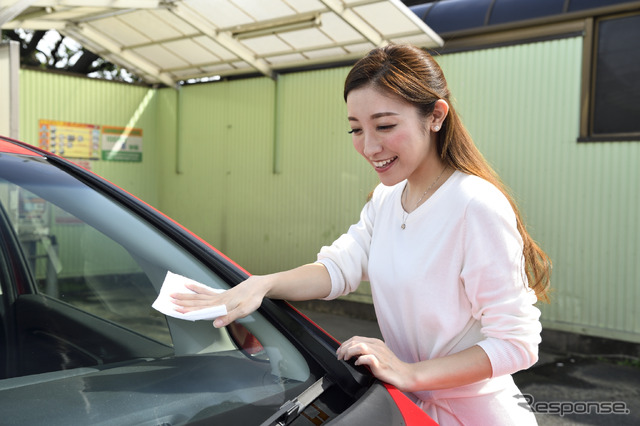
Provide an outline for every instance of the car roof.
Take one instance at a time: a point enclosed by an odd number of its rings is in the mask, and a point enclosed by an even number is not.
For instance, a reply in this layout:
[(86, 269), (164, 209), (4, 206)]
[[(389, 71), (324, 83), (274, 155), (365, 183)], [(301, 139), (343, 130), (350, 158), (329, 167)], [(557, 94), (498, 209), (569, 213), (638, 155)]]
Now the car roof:
[(11, 153), (27, 155), (38, 156), (42, 156), (42, 153), (37, 148), (26, 145), (10, 139), (5, 138), (0, 136), (0, 153)]

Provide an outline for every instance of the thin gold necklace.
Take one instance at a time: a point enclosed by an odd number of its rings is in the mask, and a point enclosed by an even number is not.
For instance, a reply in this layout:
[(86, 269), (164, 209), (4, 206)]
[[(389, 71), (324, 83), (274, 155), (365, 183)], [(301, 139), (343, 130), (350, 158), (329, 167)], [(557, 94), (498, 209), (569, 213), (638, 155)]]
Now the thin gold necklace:
[[(435, 186), (446, 169), (448, 167), (445, 165), (441, 172), (436, 179), (427, 189), (422, 195), (417, 202), (414, 207), (412, 211), (414, 211), (419, 205), (428, 192)], [(406, 221), (410, 213), (411, 212), (406, 212), (405, 208), (402, 208), (403, 216), (401, 227), (402, 231), (406, 228)], [(406, 193), (409, 191), (406, 191), (407, 186), (405, 185), (402, 196), (403, 197), (402, 201), (402, 205), (404, 205), (406, 201)]]

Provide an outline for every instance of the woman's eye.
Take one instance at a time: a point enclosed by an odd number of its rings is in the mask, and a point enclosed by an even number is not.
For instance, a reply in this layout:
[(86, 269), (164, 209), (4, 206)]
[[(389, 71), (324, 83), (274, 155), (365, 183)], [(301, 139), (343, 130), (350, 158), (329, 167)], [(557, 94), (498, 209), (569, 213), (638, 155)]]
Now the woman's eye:
[(355, 128), (357, 129), (353, 129), (347, 132), (350, 134), (357, 134), (362, 130), (360, 129)]
[(377, 126), (377, 130), (382, 130), (382, 131), (386, 130), (390, 130), (396, 126), (397, 125), (394, 124), (390, 125), (383, 125)]

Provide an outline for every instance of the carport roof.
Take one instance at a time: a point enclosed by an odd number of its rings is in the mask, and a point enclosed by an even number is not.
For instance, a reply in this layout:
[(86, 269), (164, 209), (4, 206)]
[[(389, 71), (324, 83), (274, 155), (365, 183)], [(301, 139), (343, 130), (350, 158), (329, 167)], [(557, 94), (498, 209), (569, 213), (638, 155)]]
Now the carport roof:
[(391, 42), (408, 42), (424, 47), (442, 46), (443, 40), (399, 0), (0, 0), (0, 25), (5, 29), (55, 30), (74, 39), (94, 53), (137, 74), (150, 83), (163, 83), (173, 87), (180, 81), (196, 78), (241, 75), (260, 73), (272, 77), (279, 71), (309, 66), (342, 63), (360, 56), (371, 48)]

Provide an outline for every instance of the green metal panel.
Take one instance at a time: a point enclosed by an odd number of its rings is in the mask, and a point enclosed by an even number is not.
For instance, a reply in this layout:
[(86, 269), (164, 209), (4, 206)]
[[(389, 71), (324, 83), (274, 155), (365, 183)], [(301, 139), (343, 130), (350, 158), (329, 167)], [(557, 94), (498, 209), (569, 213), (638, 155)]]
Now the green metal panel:
[(544, 323), (551, 328), (640, 342), (639, 301), (640, 229), (637, 218), (640, 205), (639, 172), (640, 142), (602, 143), (578, 143), (582, 38), (565, 39), (447, 55), (439, 58), (466, 124), (477, 144), (515, 194), (533, 236), (549, 254), (554, 262), (552, 304), (541, 306)]
[(129, 126), (143, 129), (143, 163), (91, 161), (91, 169), (138, 196), (151, 204), (157, 204), (159, 187), (157, 181), (160, 171), (157, 166), (157, 147), (153, 144), (156, 137), (156, 90), (144, 87), (38, 71), (22, 70), (20, 78), (21, 83), (20, 120), (20, 139), (34, 144), (38, 143), (38, 123), (40, 119), (58, 120), (86, 124), (104, 125), (124, 127)]
[[(156, 90), (142, 87), (51, 73), (26, 70), (21, 70), (20, 137), (23, 141), (38, 145), (39, 119), (58, 120), (86, 124), (115, 126), (122, 127), (129, 126), (143, 129), (143, 161), (136, 163), (116, 162), (97, 160), (91, 160), (88, 164), (91, 169), (151, 204), (157, 204), (160, 187), (157, 182), (160, 170), (156, 160), (158, 149), (154, 142), (156, 135)], [(83, 232), (82, 228), (71, 224), (56, 224), (52, 221), (52, 232), (58, 239), (60, 250), (60, 256), (65, 266), (60, 276), (75, 276), (79, 273), (99, 273), (100, 264), (94, 272), (88, 272), (83, 259), (74, 258), (78, 250), (69, 250), (66, 241), (72, 242), (79, 241)], [(132, 265), (126, 264), (130, 259), (121, 257), (116, 259), (106, 249), (104, 240), (97, 243), (83, 238), (83, 244), (87, 245), (86, 250), (102, 250), (105, 262), (120, 265), (123, 271), (134, 270)]]
[[(357, 220), (367, 194), (377, 182), (376, 176), (351, 146), (342, 91), (345, 68), (313, 72), (281, 75), (276, 83), (268, 78), (260, 78), (184, 87), (175, 96), (162, 90), (159, 97), (161, 105), (182, 104), (175, 133), (179, 135), (177, 144), (163, 143), (163, 169), (173, 177), (163, 179), (161, 208), (230, 256), (253, 273), (267, 273), (314, 261), (321, 246), (331, 242)], [(354, 297), (370, 301), (370, 292), (364, 284), (364, 295)], [(159, 123), (170, 121), (167, 114)], [(170, 130), (159, 132), (164, 137)], [(169, 166), (173, 162), (178, 166), (174, 169)]]
[[(288, 259), (276, 263), (279, 267), (288, 267), (314, 261), (321, 246), (330, 243), (357, 221), (368, 194), (378, 182), (377, 176), (365, 160), (360, 157), (352, 146), (345, 104), (342, 95), (344, 79), (348, 70), (343, 68), (285, 75), (278, 82), (281, 87), (281, 115), (277, 118), (281, 128), (281, 172), (277, 177), (279, 184), (277, 200), (271, 202), (275, 220), (271, 223), (271, 240), (277, 238), (278, 242), (274, 247), (280, 256), (289, 252)], [(351, 299), (371, 302), (370, 291), (365, 284)]]
[[(145, 140), (144, 162), (139, 164), (94, 164), (95, 170), (161, 208), (254, 273), (267, 273), (314, 261), (320, 246), (330, 243), (354, 222), (378, 177), (352, 147), (341, 89), (348, 67), (282, 75), (275, 81), (265, 78), (226, 81), (151, 92), (144, 88), (27, 71), (22, 71), (22, 139), (35, 140), (38, 118), (124, 126), (139, 112)], [(640, 334), (638, 316), (640, 261), (640, 231), (638, 223), (640, 142), (601, 143), (578, 143), (582, 38), (571, 38), (439, 56), (455, 98), (455, 105), (479, 147), (513, 191), (533, 235), (554, 261), (552, 304), (541, 306), (546, 327), (639, 342)], [(371, 301), (366, 282), (352, 300)]]
[[(640, 331), (637, 321), (639, 243), (635, 212), (640, 204), (637, 192), (639, 143), (577, 144), (578, 135), (582, 38), (571, 38), (449, 55), (438, 57), (447, 75), (460, 113), (482, 151), (514, 192), (534, 236), (554, 260), (552, 304), (542, 306), (544, 324), (553, 328), (639, 341)], [(195, 91), (217, 90), (216, 96), (230, 96), (218, 114), (233, 113), (231, 99), (250, 97), (241, 119), (256, 132), (251, 145), (241, 138), (253, 136), (219, 132), (234, 121), (231, 116), (208, 132), (228, 142), (215, 151), (226, 159), (222, 168), (208, 172), (226, 188), (216, 188), (216, 196), (225, 207), (211, 205), (205, 216), (198, 207), (190, 213), (195, 224), (212, 218), (199, 232), (254, 273), (272, 272), (314, 260), (319, 247), (329, 243), (356, 220), (367, 193), (377, 182), (376, 176), (351, 147), (341, 94), (346, 68), (282, 75), (276, 84), (264, 79), (219, 83), (218, 88), (191, 88)], [(185, 95), (185, 107), (199, 111), (214, 108), (203, 98), (195, 107)], [(182, 118), (183, 127), (203, 127), (202, 119)], [(368, 300), (365, 285), (357, 300)], [(272, 172), (276, 154), (277, 174)], [(217, 109), (220, 102), (210, 100)]]
[(175, 133), (178, 137), (175, 144), (165, 143), (163, 153), (163, 168), (170, 177), (164, 176), (162, 209), (250, 269), (252, 262), (245, 259), (260, 258), (260, 253), (253, 250), (256, 240), (262, 238), (263, 233), (258, 231), (267, 212), (262, 213), (264, 201), (272, 198), (272, 161), (273, 139), (274, 82), (265, 78), (183, 87), (178, 94), (166, 94), (164, 89), (160, 99), (172, 97), (178, 105), (182, 105), (176, 125)]

